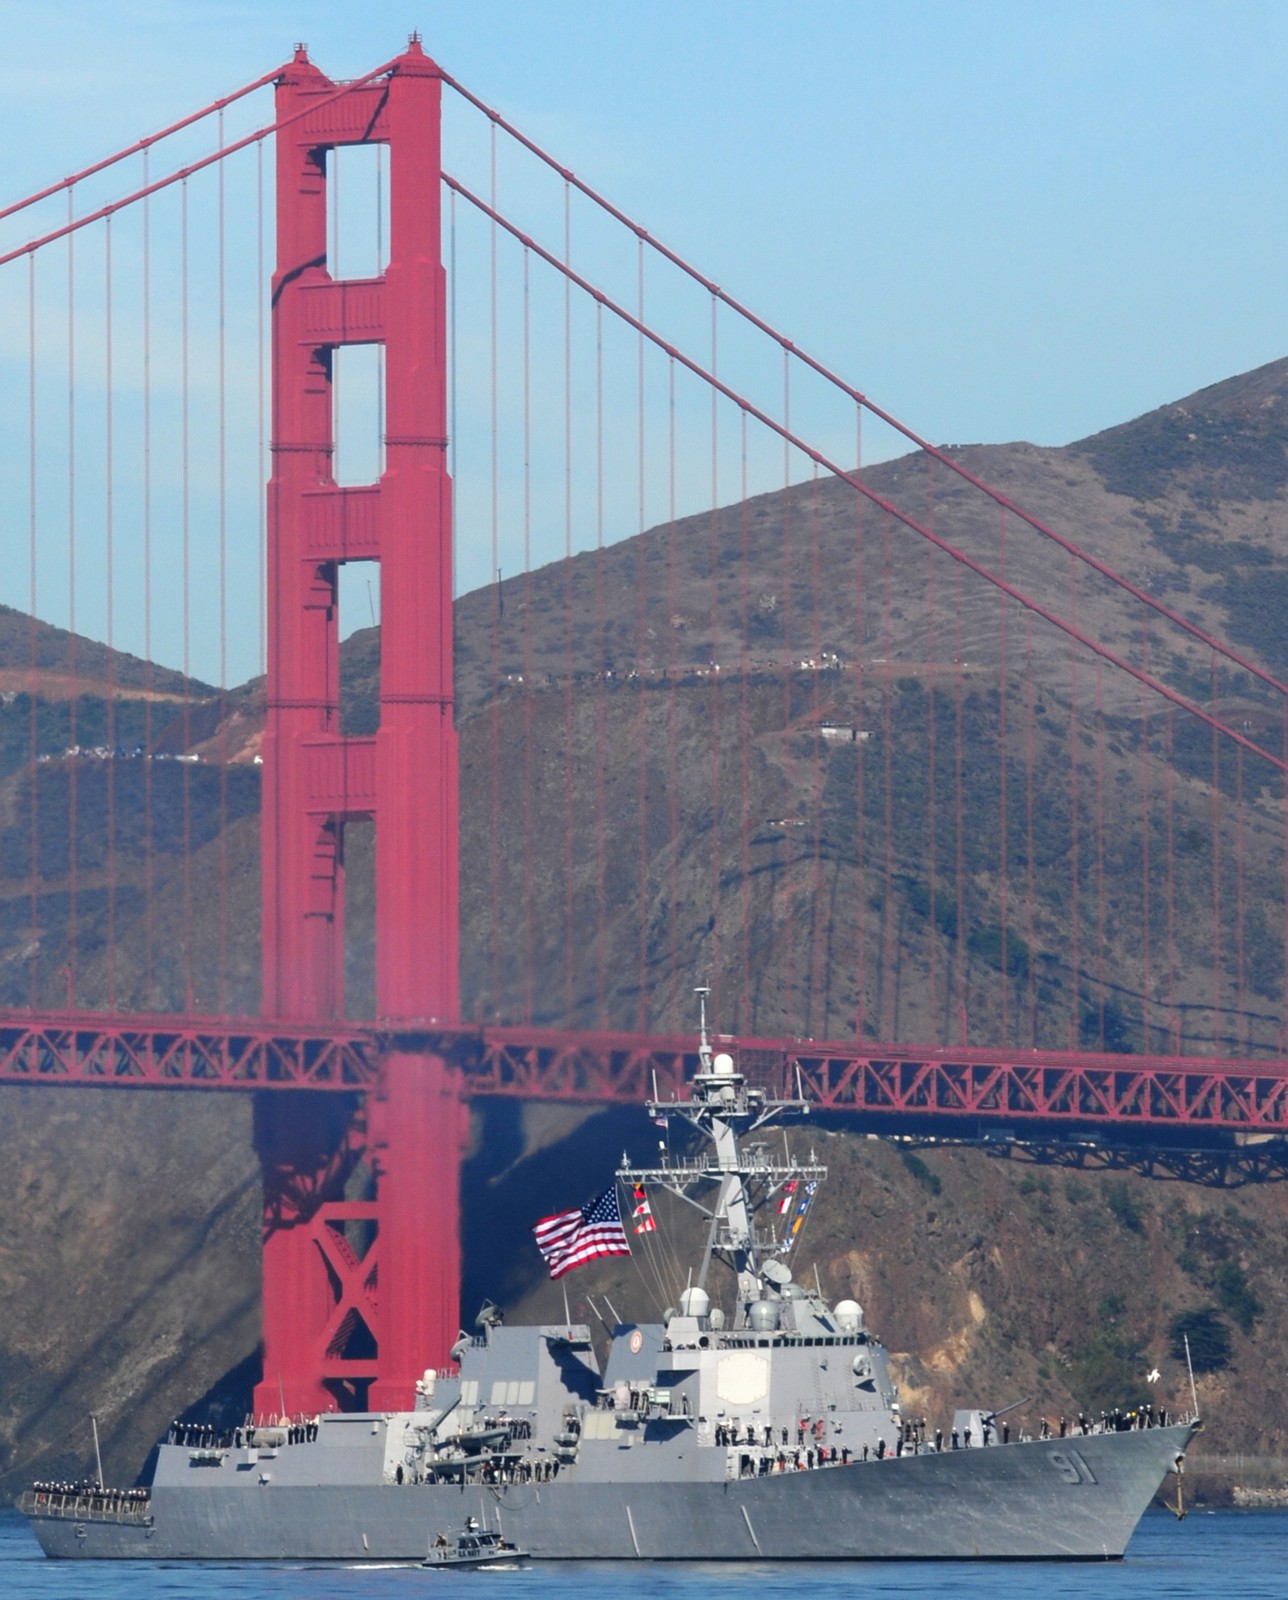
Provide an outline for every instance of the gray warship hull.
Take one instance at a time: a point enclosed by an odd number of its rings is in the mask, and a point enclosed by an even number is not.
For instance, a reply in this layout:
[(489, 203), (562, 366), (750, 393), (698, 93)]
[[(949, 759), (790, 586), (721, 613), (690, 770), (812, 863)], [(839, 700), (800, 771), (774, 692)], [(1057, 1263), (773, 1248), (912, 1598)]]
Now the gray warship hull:
[(367, 1475), (379, 1462), (360, 1446), (339, 1450), (303, 1444), (281, 1453), (269, 1478), (233, 1459), (192, 1472), (186, 1451), (164, 1446), (146, 1516), (118, 1521), (73, 1514), (32, 1514), (31, 1525), (46, 1555), (61, 1558), (363, 1563), (423, 1560), (430, 1538), (472, 1515), (528, 1550), (534, 1559), (682, 1560), (1115, 1559), (1122, 1557), (1138, 1521), (1195, 1430), (1181, 1425), (872, 1460), (753, 1478), (683, 1479), (661, 1482), (633, 1478), (626, 1460), (610, 1481), (580, 1481), (570, 1473), (543, 1484), (387, 1484)]
[[(884, 1347), (866, 1326), (860, 1304), (796, 1282), (786, 1262), (824, 1170), (816, 1161), (771, 1160), (763, 1143), (740, 1150), (738, 1136), (806, 1105), (770, 1099), (710, 1047), (703, 1023), (699, 1070), (688, 1099), (649, 1105), (651, 1115), (680, 1118), (714, 1147), (711, 1156), (666, 1158), (657, 1169), (619, 1168), (640, 1218), (651, 1220), (645, 1185), (660, 1185), (682, 1199), (716, 1189), (702, 1266), (659, 1323), (617, 1323), (603, 1369), (586, 1324), (510, 1327), (490, 1302), (451, 1350), (452, 1367), (423, 1372), (411, 1411), (258, 1418), (233, 1428), (176, 1421), (160, 1450), (150, 1491), (38, 1484), (22, 1505), (46, 1554), (64, 1558), (365, 1563), (418, 1562), (463, 1527), (497, 1533), (538, 1560), (1104, 1560), (1121, 1558), (1141, 1516), (1193, 1437), (1197, 1421), (1176, 1422), (1150, 1399), (1050, 1436), (1050, 1418), (1039, 1418), (1037, 1440), (1006, 1410), (957, 1409), (947, 1432), (904, 1414)], [(609, 1191), (580, 1208), (543, 1219), (536, 1235), (555, 1277), (597, 1255), (629, 1253), (614, 1194)], [(712, 1303), (706, 1272), (716, 1259), (732, 1270), (733, 1309)], [(757, 1227), (755, 1214), (772, 1209), (785, 1222), (773, 1233)]]

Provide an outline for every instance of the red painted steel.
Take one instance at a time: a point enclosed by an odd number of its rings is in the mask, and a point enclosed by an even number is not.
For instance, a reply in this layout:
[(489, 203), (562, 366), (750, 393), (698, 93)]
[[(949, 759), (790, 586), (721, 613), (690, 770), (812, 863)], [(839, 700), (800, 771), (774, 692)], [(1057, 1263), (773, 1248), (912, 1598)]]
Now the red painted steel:
[(252, 1019), (62, 1013), (47, 1015), (26, 1012), (0, 1021), (0, 1082), (107, 1088), (196, 1088), (244, 1091), (302, 1089), (353, 1092), (376, 1085), (379, 1071), (379, 1040), (368, 1031), (340, 1028), (318, 1030)]
[[(273, 470), (269, 488), (268, 671), (262, 819), (264, 1010), (270, 1016), (326, 1025), (344, 1015), (344, 827), (357, 816), (376, 821), (376, 993), (381, 1017), (422, 1026), (450, 1025), (458, 1015), (457, 752), (454, 720), (450, 485), (446, 461), (446, 292), (440, 253), (440, 78), (415, 40), (385, 78), (342, 95), (299, 51), (277, 87), (277, 269), (273, 282)], [(258, 1139), (265, 1172), (265, 1373), (256, 1406), (311, 1412), (334, 1398), (391, 1407), (411, 1403), (418, 1373), (443, 1359), (458, 1327), (459, 1168), (465, 1125), (456, 1078), (430, 1050), (391, 1052), (380, 1080), (380, 1131), (367, 1153), (376, 1179), (369, 1275), (385, 1266), (386, 1312), (348, 1302), (331, 1241), (349, 1219), (331, 1145), (338, 1131), (326, 1112), (304, 1105), (287, 1121), (265, 1113)], [(390, 168), (390, 259), (380, 278), (342, 282), (328, 272), (328, 156), (339, 144), (386, 143)], [(356, 558), (380, 563), (382, 628), (380, 726), (374, 740), (345, 739), (339, 726), (338, 565)], [(378, 486), (340, 487), (334, 481), (333, 364), (338, 347), (361, 343), (385, 345), (385, 468)]]
[[(871, 1046), (757, 1039), (724, 1040), (747, 1076), (778, 1093), (794, 1093), (797, 1083), (815, 1109), (863, 1116), (872, 1126), (887, 1119), (892, 1130), (920, 1117), (973, 1119), (984, 1129), (1038, 1124), (1288, 1133), (1288, 1063), (1027, 1051), (921, 1050), (904, 1045)], [(488, 1029), (458, 1036), (455, 1048), (471, 1095), (499, 1094), (596, 1102), (643, 1101), (655, 1080), (664, 1098), (696, 1069), (692, 1041), (623, 1034), (589, 1034), (521, 1029)]]
[[(281, 1091), (296, 1120), (308, 1100), (377, 1091), (369, 1113), (378, 1166), (395, 1121), (417, 1124), (426, 1139), (474, 1097), (504, 1096), (595, 1104), (641, 1104), (656, 1091), (663, 1099), (679, 1091), (697, 1067), (693, 1038), (511, 1027), (400, 1032), (376, 1026), (315, 1030), (267, 1020), (26, 1013), (0, 1022), (0, 1082), (91, 1087)], [(816, 1110), (861, 1116), (871, 1125), (905, 1126), (914, 1117), (973, 1119), (980, 1129), (1070, 1125), (1202, 1133), (1225, 1131), (1288, 1134), (1288, 1061), (989, 1050), (722, 1038), (748, 1077), (777, 1093), (794, 1093), (797, 1083)], [(347, 1125), (317, 1170), (334, 1172), (337, 1152), (354, 1138)], [(440, 1186), (438, 1169), (411, 1174), (410, 1188)], [(404, 1064), (428, 1061), (441, 1070), (417, 1073)]]

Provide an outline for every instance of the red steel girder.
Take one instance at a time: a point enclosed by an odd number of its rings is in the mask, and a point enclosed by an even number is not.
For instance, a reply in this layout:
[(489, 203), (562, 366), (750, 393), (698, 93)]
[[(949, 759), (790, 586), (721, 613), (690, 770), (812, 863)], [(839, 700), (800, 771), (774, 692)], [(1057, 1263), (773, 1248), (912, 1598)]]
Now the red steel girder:
[[(947, 1050), (752, 1039), (723, 1041), (750, 1077), (779, 1094), (793, 1094), (797, 1085), (816, 1109), (896, 1121), (913, 1117), (971, 1119), (986, 1125), (1031, 1127), (1041, 1123), (1183, 1128), (1288, 1134), (1288, 1063), (1189, 1058), (1082, 1055), (1067, 1052)], [(665, 1099), (696, 1069), (693, 1039), (516, 1028), (489, 1028), (435, 1036), (435, 1046), (464, 1072), (467, 1095), (511, 1095), (605, 1103), (641, 1100), (656, 1090)]]
[(275, 1089), (321, 1089), (351, 1092), (374, 1086), (379, 1076), (379, 1048), (370, 1030), (330, 1029), (323, 1031), (256, 1019), (218, 1019), (169, 1015), (120, 1016), (68, 1012), (45, 1015), (0, 1016), (0, 1081), (69, 1086), (254, 1090)]
[[(454, 1066), (465, 1096), (510, 1096), (600, 1104), (639, 1104), (654, 1094), (668, 1099), (697, 1068), (693, 1038), (514, 1027), (406, 1029), (373, 1023), (313, 1027), (262, 1019), (60, 1013), (0, 1015), (0, 1082), (87, 1086), (224, 1090), (299, 1089), (350, 1093), (378, 1087), (383, 1058), (397, 1052), (430, 1052)], [(1011, 1126), (1064, 1123), (1288, 1133), (1288, 1062), (1076, 1054), (1067, 1052), (948, 1050), (758, 1039), (720, 1040), (754, 1081), (779, 1094), (794, 1094), (798, 1075), (803, 1095), (819, 1110), (875, 1118), (937, 1117)]]

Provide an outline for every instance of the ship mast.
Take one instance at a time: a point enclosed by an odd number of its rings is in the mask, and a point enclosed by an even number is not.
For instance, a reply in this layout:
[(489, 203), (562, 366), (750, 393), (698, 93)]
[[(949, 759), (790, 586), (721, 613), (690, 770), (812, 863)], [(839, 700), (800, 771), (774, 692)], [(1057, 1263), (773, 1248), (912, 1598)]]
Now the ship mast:
[[(652, 1168), (633, 1167), (624, 1156), (617, 1177), (625, 1184), (662, 1186), (709, 1218), (706, 1242), (695, 1285), (705, 1291), (712, 1260), (719, 1260), (733, 1272), (738, 1287), (734, 1327), (744, 1327), (749, 1306), (760, 1296), (762, 1284), (780, 1285), (791, 1277), (781, 1257), (791, 1243), (790, 1231), (780, 1237), (774, 1225), (758, 1225), (757, 1217), (772, 1197), (785, 1193), (795, 1199), (788, 1211), (801, 1209), (827, 1173), (811, 1152), (808, 1163), (770, 1160), (765, 1145), (739, 1142), (776, 1119), (810, 1113), (804, 1096), (780, 1100), (749, 1084), (730, 1053), (714, 1049), (707, 1029), (706, 1000), (710, 990), (698, 988), (700, 1003), (699, 1067), (686, 1099), (650, 1100), (646, 1106), (651, 1117), (679, 1118), (708, 1141), (710, 1149), (699, 1156), (673, 1160), (664, 1155), (662, 1165)], [(714, 1188), (714, 1198), (699, 1197)]]

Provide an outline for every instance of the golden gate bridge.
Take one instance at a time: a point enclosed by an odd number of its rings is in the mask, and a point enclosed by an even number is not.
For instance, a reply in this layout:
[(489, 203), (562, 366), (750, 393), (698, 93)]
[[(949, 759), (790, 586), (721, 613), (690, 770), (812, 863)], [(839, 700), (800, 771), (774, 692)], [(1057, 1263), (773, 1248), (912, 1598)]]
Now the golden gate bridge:
[[(352, 81), (325, 78), (306, 53), (159, 133), (0, 212), (0, 225), (37, 215), (42, 231), (0, 248), (11, 330), (10, 544), (27, 543), (29, 582), (4, 687), (26, 726), (10, 783), (10, 987), (0, 1025), (2, 1082), (251, 1092), (264, 1185), (264, 1410), (400, 1406), (457, 1335), (460, 1177), (467, 1100), (480, 1094), (626, 1103), (680, 1087), (697, 1056), (682, 1027), (686, 994), (707, 978), (743, 1068), (878, 1129), (1155, 1130), (1183, 1143), (1288, 1129), (1280, 1016), (1266, 1008), (1288, 968), (1282, 780), (1288, 768), (1288, 689), (1271, 673), (985, 481), (966, 452), (934, 446), (779, 333), (620, 211), (435, 63), (414, 37), (403, 54)], [(340, 611), (348, 571), (377, 575), (380, 646), (365, 720), (345, 706)], [(238, 1014), (239, 888), (251, 871), (228, 842), (259, 781), (259, 1014)], [(238, 613), (254, 612), (244, 496), (264, 480), (263, 691), (229, 688)], [(377, 155), (370, 271), (342, 273), (340, 156)], [(370, 829), (371, 983), (352, 981), (353, 840)], [(478, 178), (443, 168), (443, 95), (483, 127)], [(453, 610), (462, 529), (488, 550), (488, 584)], [(166, 167), (159, 154), (214, 117), (217, 148)], [(231, 136), (224, 117), (272, 89), (272, 116)], [(366, 414), (350, 400), (350, 356), (376, 357)], [(864, 465), (875, 435), (911, 450), (900, 465)], [(60, 749), (45, 726), (51, 672), (64, 698)], [(466, 810), (457, 741), (467, 712), (474, 739)], [(550, 185), (543, 219), (534, 178), (504, 190), (519, 157)], [(215, 640), (219, 685), (199, 684), (191, 662)], [(139, 181), (105, 200), (93, 188), (120, 168)], [(99, 744), (81, 743), (93, 700), (107, 707)], [(182, 647), (183, 673), (161, 674), (162, 639)], [(69, 622), (63, 646), (38, 617), (60, 607)], [(463, 910), (462, 834), (478, 859)], [(698, 764), (700, 804), (681, 799), (681, 777)], [(463, 919), (473, 953), (462, 1001)], [(925, 1043), (895, 1043), (909, 1017)], [(1121, 925), (1140, 930), (1124, 964)]]

